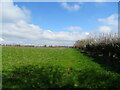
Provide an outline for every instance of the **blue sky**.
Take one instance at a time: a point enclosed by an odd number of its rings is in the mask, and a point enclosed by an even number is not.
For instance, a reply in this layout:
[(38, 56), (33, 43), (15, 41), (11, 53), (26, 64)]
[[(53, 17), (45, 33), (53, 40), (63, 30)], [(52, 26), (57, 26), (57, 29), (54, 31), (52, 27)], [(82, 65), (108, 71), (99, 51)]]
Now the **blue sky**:
[[(80, 9), (77, 11), (69, 11), (62, 7), (60, 3), (52, 2), (34, 2), (28, 3), (24, 2), (18, 3), (20, 2), (16, 3), (19, 7), (25, 7), (30, 10), (32, 14), (31, 15), (31, 19), (30, 23), (37, 25), (46, 30), (60, 31), (64, 31), (66, 30), (65, 27), (74, 26), (79, 26), (83, 28), (85, 32), (86, 31), (93, 30), (99, 26), (101, 24), (96, 20), (99, 18), (105, 18), (113, 14), (118, 12), (117, 7), (118, 9), (117, 2), (115, 3), (111, 2), (113, 3), (108, 2), (100, 3), (90, 2), (80, 3)], [(76, 4), (71, 2), (67, 4)]]
[(118, 7), (118, 3), (116, 2), (74, 2), (76, 3), (70, 2), (10, 2), (8, 3), (4, 3), (3, 5), (3, 9), (2, 13), (3, 17), (3, 34), (2, 32), (3, 37), (0, 40), (3, 43), (15, 43), (24, 44), (45, 45), (72, 45), (76, 42), (74, 41), (80, 40), (86, 38), (91, 35), (93, 35), (90, 33), (107, 33), (116, 32), (117, 30), (117, 21)]

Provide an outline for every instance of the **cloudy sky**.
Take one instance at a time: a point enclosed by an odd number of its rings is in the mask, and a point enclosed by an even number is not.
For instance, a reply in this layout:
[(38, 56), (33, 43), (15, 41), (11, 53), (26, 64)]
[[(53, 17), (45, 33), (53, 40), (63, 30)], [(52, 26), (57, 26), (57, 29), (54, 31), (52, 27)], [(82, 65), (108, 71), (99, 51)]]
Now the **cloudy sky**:
[(117, 25), (118, 3), (116, 2), (75, 2), (77, 3), (69, 2), (19, 2), (5, 2), (3, 3), (2, 4), (2, 9), (0, 9), (0, 13), (2, 13), (2, 33), (0, 33), (2, 36), (0, 39), (0, 43), (15, 44), (24, 44), (45, 45), (73, 45), (76, 40), (80, 40), (86, 38), (90, 35), (100, 33), (104, 33), (117, 32)]

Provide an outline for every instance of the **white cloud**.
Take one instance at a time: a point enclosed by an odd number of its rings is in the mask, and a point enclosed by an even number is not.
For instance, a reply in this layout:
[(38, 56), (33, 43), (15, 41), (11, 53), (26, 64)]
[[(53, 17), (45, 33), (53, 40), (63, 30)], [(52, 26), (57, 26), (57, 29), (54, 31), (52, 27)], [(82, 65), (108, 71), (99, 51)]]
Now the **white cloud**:
[(5, 40), (1, 38), (0, 37), (0, 42), (3, 42)]
[(99, 29), (100, 32), (105, 33), (110, 33), (112, 29), (110, 27), (106, 26), (100, 26)]
[[(75, 0), (77, 1), (71, 0), (66, 0), (64, 1), (71, 2), (119, 2), (119, 0)], [(53, 0), (44, 0), (46, 1), (42, 0), (38, 1), (40, 0), (2, 0), (2, 2), (9, 2), (13, 1), (20, 2), (56, 2)], [(57, 2), (61, 2), (61, 0), (57, 0)]]
[(93, 0), (96, 2), (104, 2), (109, 0)]
[(80, 1), (89, 2), (118, 2), (120, 0), (82, 0)]
[(16, 23), (9, 23), (3, 24), (3, 30), (4, 28), (3, 33), (3, 37), (12, 37), (21, 39), (21, 38), (25, 39), (36, 40), (44, 39), (45, 40), (60, 40), (73, 41), (78, 39), (78, 38), (80, 39), (85, 37), (85, 35), (79, 32), (61, 32), (63, 31), (59, 32), (54, 32), (50, 30), (44, 30), (37, 26), (32, 24), (28, 24), (24, 21), (20, 21)]
[(118, 31), (118, 15), (116, 14), (112, 14), (112, 15), (105, 18), (101, 18), (97, 20), (102, 23), (103, 24), (105, 25), (101, 26), (100, 26), (98, 30), (103, 33), (111, 33), (109, 32), (117, 33)]
[[(88, 37), (87, 36), (85, 32), (79, 33), (81, 32), (68, 32), (62, 31), (58, 32), (54, 32), (50, 30), (44, 30), (38, 26), (33, 24), (29, 24), (28, 22), (30, 18), (30, 11), (24, 7), (25, 8), (19, 8), (18, 6), (14, 6), (12, 2), (8, 2), (10, 3), (4, 3), (3, 5), (3, 9), (4, 10), (0, 11), (2, 13), (3, 19), (2, 17), (3, 21), (3, 24), (2, 37), (4, 41), (4, 43), (14, 44), (15, 43), (28, 44), (45, 45), (43, 44), (52, 45), (70, 45), (74, 44), (75, 41), (78, 40)], [(77, 27), (76, 27), (74, 29), (81, 29)], [(76, 7), (78, 6), (73, 6)], [(74, 28), (70, 28), (72, 29)], [(2, 39), (1, 40), (2, 42)]]
[(117, 25), (118, 23), (118, 15), (116, 14), (114, 14), (106, 18), (101, 18), (97, 20), (105, 24), (112, 25)]
[[(61, 1), (65, 2), (63, 1), (72, 2), (119, 2), (119, 0), (75, 0), (77, 1), (71, 0), (64, 0), (60, 1), (62, 0), (57, 0), (57, 2), (63, 2)], [(0, 0), (3, 2), (10, 2), (14, 1), (19, 2), (56, 2), (56, 0), (39, 0), (41, 1), (37, 0), (21, 0), (23, 1), (19, 0)]]
[(81, 30), (83, 28), (76, 26), (70, 26), (72, 27), (68, 27), (65, 29), (72, 30)]
[(29, 21), (30, 17), (30, 11), (25, 8), (22, 8), (22, 9), (17, 6), (18, 5), (13, 5), (13, 3), (11, 2), (5, 2), (7, 3), (2, 3), (2, 7), (3, 5), (2, 10), (1, 12), (0, 10), (0, 14), (2, 11), (2, 15), (3, 21), (1, 22), (5, 23), (9, 23), (14, 22), (14, 23), (20, 20)]
[(90, 33), (89, 32), (85, 32), (85, 35), (90, 35)]
[(60, 4), (63, 6), (61, 7), (63, 7), (69, 11), (78, 11), (80, 8), (80, 3), (72, 5), (67, 4), (69, 3), (64, 2)]

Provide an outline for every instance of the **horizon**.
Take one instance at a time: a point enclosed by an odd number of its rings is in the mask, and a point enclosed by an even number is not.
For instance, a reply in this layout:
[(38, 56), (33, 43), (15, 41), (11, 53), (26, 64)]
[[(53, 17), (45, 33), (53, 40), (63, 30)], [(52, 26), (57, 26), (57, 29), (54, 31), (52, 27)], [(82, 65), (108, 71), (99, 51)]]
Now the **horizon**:
[(12, 44), (16, 43), (23, 44), (41, 45), (66, 46), (72, 46), (77, 40), (81, 40), (86, 38), (91, 35), (95, 34), (104, 33), (106, 34), (111, 33), (117, 33), (118, 31), (118, 3), (116, 2), (74, 2), (46, 2), (10, 2), (8, 3), (3, 3), (2, 20), (3, 31), (2, 34), (2, 38), (0, 38), (0, 43), (3, 44)]

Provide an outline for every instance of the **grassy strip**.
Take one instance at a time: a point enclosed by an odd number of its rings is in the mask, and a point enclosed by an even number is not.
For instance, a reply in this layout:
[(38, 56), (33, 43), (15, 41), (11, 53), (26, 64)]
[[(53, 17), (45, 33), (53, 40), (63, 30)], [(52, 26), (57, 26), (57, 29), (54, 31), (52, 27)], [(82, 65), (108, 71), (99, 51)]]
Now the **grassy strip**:
[(116, 73), (110, 72), (112, 71), (107, 71), (98, 64), (92, 61), (92, 58), (90, 58), (84, 55), (75, 49), (67, 48), (44, 48), (24, 47), (3, 47), (2, 61), (3, 65), (3, 88), (52, 88), (56, 87), (61, 88), (65, 87), (68, 88), (119, 88), (120, 79), (120, 75)]

